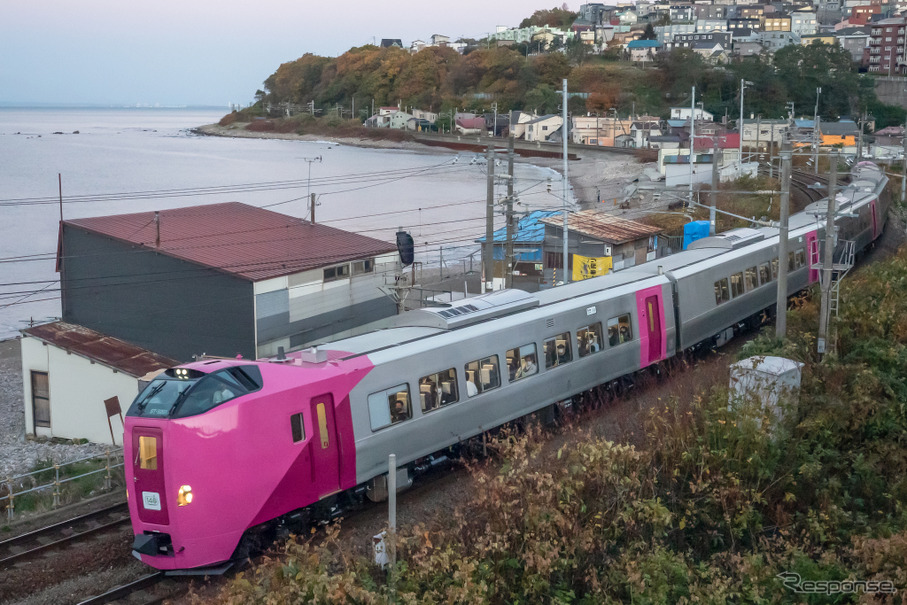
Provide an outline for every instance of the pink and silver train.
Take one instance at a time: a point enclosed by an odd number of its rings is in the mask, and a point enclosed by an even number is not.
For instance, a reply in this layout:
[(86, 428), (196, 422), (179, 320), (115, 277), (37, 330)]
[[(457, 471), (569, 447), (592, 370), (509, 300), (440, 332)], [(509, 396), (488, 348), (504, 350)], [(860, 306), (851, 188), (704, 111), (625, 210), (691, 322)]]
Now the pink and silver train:
[[(386, 497), (388, 454), (397, 454), (397, 486), (408, 487), (412, 477), (443, 459), (440, 453), (487, 430), (657, 364), (693, 347), (720, 345), (739, 330), (774, 312), (779, 262), (789, 267), (789, 295), (817, 280), (810, 259), (817, 260), (824, 227), (824, 201), (790, 217), (788, 259), (778, 259), (778, 228), (738, 229), (694, 242), (686, 251), (616, 273), (536, 293), (505, 290), (443, 306), (402, 313), (392, 327), (269, 360), (204, 360), (167, 370), (140, 393), (127, 413), (125, 447), (129, 507), (135, 534), (133, 553), (149, 566), (178, 573), (216, 573), (247, 552), (254, 539), (316, 506), (330, 507), (340, 499), (364, 494), (377, 501)], [(859, 253), (881, 235), (887, 211), (884, 174), (873, 164), (861, 163), (853, 170), (851, 184), (840, 193), (839, 238), (854, 241)]]

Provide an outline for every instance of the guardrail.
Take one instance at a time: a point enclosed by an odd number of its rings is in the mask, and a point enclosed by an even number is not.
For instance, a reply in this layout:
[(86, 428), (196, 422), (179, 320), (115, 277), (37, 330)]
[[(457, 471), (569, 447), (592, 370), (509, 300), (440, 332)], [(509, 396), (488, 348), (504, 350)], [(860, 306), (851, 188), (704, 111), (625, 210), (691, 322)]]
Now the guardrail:
[[(113, 470), (124, 467), (123, 451), (118, 449), (112, 451), (108, 449), (105, 453), (86, 457), (35, 470), (31, 472), (9, 477), (4, 481), (0, 483), (0, 511), (5, 506), (7, 510), (7, 517), (11, 521), (15, 518), (16, 498), (31, 493), (52, 493), (52, 508), (61, 506), (62, 486), (70, 482), (90, 476), (103, 474), (103, 489), (108, 491), (112, 489)], [(66, 467), (90, 461), (103, 461), (103, 465), (95, 469), (77, 475), (66, 475)], [(45, 483), (39, 483), (38, 477), (53, 472), (53, 480)]]

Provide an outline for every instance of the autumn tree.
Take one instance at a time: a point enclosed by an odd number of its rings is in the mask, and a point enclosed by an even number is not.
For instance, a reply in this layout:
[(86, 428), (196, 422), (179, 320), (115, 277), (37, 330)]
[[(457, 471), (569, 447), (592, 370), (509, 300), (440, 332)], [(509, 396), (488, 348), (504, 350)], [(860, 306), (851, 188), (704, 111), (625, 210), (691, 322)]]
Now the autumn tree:
[(569, 10), (565, 2), (561, 8), (544, 9), (535, 11), (532, 16), (524, 19), (520, 24), (520, 28), (535, 26), (542, 27), (546, 26), (567, 29), (571, 26), (579, 14)]

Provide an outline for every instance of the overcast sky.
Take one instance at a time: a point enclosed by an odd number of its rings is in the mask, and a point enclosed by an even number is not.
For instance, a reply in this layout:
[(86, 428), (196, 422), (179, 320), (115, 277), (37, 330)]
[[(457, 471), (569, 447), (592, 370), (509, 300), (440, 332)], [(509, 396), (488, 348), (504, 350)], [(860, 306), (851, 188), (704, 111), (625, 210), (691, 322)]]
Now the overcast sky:
[[(116, 104), (209, 105), (248, 104), (265, 79), (282, 63), (296, 59), (307, 52), (334, 57), (353, 47), (388, 38), (401, 38), (406, 46), (415, 39), (427, 40), (434, 32), (455, 37), (483, 37), (498, 25), (515, 26), (534, 11), (561, 5), (558, 0), (460, 0), (456, 2), (389, 3), (360, 0), (317, 2), (310, 0), (159, 0), (155, 2), (125, 2), (121, 0), (11, 0), (4, 3), (0, 25), (0, 104)], [(576, 11), (580, 2), (570, 2), (569, 7)]]

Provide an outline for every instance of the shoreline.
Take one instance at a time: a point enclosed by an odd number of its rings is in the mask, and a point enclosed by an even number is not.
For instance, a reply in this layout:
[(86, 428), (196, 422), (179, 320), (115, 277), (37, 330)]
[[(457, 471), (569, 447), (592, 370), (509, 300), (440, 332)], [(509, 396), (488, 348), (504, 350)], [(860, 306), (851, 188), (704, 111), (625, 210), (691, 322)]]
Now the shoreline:
[[(571, 152), (568, 166), (568, 180), (581, 209), (596, 207), (606, 210), (614, 207), (613, 200), (621, 200), (625, 189), (633, 180), (641, 176), (647, 163), (638, 161), (636, 157), (592, 148), (579, 153)], [(369, 149), (390, 149), (438, 155), (458, 151), (452, 147), (445, 147), (441, 141), (437, 144), (427, 144), (417, 141), (396, 141), (356, 137), (343, 137), (324, 135), (249, 131), (244, 128), (245, 123), (235, 123), (228, 126), (209, 124), (190, 129), (194, 133), (203, 136), (216, 136), (234, 138), (267, 139), (312, 142), (325, 142)], [(515, 161), (553, 170), (561, 175), (563, 162), (561, 155), (545, 157), (538, 155), (522, 156), (517, 152)], [(454, 143), (459, 147), (484, 144), (477, 139), (475, 143), (465, 141)]]

